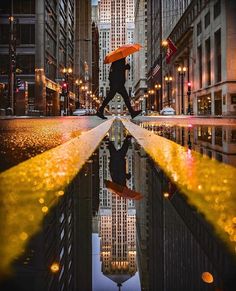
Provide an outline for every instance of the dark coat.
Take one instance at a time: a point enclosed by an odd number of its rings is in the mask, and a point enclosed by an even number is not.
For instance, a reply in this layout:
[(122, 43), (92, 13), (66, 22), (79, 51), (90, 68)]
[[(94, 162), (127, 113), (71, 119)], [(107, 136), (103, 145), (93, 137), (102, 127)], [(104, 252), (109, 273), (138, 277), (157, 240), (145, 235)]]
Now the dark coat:
[(126, 80), (125, 77), (125, 71), (130, 69), (130, 65), (125, 63), (125, 58), (113, 62), (112, 64), (111, 64), (109, 76), (110, 86), (115, 86), (117, 87), (122, 86), (124, 85)]

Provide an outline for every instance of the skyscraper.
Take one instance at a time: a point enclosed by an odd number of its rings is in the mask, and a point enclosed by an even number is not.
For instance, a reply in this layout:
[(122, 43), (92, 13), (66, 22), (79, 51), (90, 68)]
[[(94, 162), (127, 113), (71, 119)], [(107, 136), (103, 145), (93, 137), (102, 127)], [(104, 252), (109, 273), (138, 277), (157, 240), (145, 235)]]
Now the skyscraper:
[[(109, 0), (99, 0), (99, 34), (100, 38), (99, 42), (100, 46), (100, 52), (99, 65), (100, 69), (99, 78), (99, 93), (100, 97), (105, 98), (109, 90), (109, 82), (108, 78), (109, 74), (109, 65), (103, 64), (103, 61), (105, 57), (109, 52), (126, 43), (132, 43), (134, 38), (134, 0), (117, 0), (113, 1)], [(131, 68), (127, 76), (126, 87), (130, 97), (134, 96), (133, 95), (133, 55), (127, 57), (127, 62), (130, 62)], [(108, 105), (110, 110), (115, 113), (122, 113), (124, 109), (124, 104), (121, 100), (120, 96), (116, 96), (110, 104)]]

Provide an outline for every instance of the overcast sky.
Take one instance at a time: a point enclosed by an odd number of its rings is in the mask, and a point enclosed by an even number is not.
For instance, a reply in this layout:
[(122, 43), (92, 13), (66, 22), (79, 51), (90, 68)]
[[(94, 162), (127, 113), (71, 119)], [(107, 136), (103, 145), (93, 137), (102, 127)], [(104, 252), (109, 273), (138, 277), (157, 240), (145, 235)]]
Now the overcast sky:
[(93, 5), (96, 4), (97, 4), (98, 0), (91, 0), (91, 1)]

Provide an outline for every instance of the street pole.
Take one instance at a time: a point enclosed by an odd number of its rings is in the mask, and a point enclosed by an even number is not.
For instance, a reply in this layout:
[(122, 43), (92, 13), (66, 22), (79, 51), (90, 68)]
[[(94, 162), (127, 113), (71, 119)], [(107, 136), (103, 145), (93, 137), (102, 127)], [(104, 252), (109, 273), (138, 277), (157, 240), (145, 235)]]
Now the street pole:
[(163, 63), (162, 57), (163, 53), (162, 36), (162, 0), (159, 0), (159, 11), (160, 15), (159, 20), (160, 39), (160, 44), (159, 42), (160, 48), (160, 83), (161, 87), (160, 88), (160, 92), (159, 108), (161, 112), (163, 105), (162, 101), (163, 93), (162, 89), (163, 87), (163, 80), (162, 82), (163, 74), (162, 62)]
[(185, 75), (181, 74), (181, 106), (182, 110), (181, 108), (181, 113), (184, 114), (184, 76)]
[(13, 0), (11, 0), (11, 12), (9, 18), (10, 31), (9, 44), (9, 70), (8, 89), (8, 103), (7, 114), (9, 115), (13, 115), (14, 113), (14, 90), (15, 78), (16, 58), (16, 33), (14, 27), (13, 4)]

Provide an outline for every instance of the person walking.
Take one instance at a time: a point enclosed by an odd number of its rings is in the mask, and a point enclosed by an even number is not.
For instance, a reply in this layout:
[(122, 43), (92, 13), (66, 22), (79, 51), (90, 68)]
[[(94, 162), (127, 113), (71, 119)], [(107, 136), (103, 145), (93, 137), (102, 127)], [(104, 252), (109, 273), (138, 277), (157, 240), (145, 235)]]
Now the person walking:
[(108, 104), (114, 97), (116, 93), (118, 93), (122, 96), (127, 107), (132, 118), (134, 118), (142, 112), (142, 110), (135, 111), (132, 107), (129, 98), (129, 96), (125, 87), (125, 83), (126, 79), (125, 76), (126, 70), (130, 70), (130, 65), (126, 63), (125, 58), (123, 58), (116, 61), (115, 61), (111, 64), (109, 76), (110, 86), (110, 90), (107, 96), (104, 100), (101, 106), (98, 110), (96, 114), (99, 117), (103, 119), (107, 119), (108, 118), (104, 116), (104, 110), (105, 108)]

